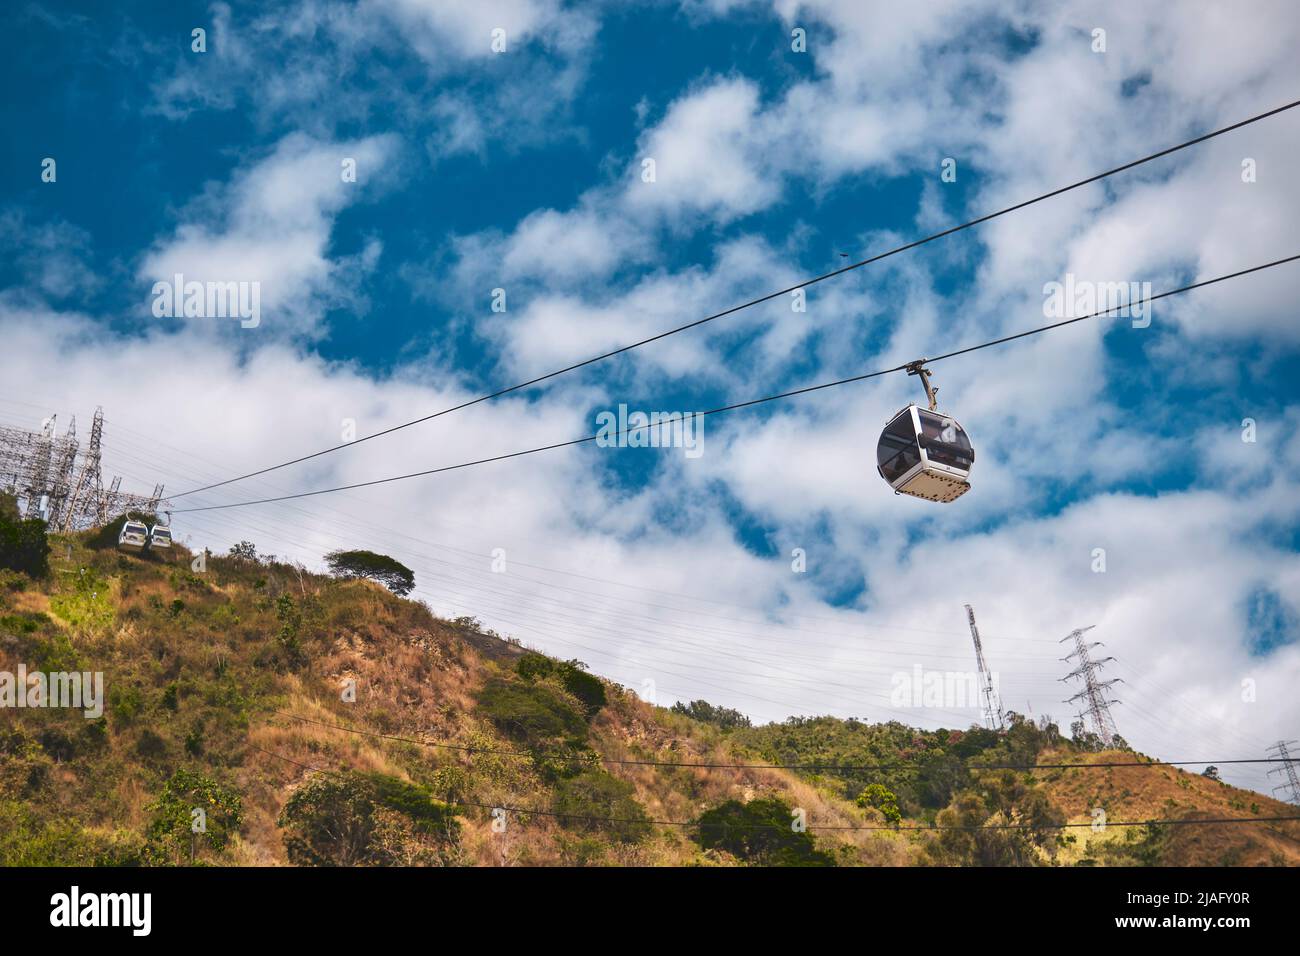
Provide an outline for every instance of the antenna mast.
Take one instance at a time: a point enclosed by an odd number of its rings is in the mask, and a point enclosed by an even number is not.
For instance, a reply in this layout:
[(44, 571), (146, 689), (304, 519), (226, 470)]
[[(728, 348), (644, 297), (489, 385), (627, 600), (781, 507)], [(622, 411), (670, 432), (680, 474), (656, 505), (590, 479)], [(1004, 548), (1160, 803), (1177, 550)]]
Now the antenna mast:
[(993, 676), (985, 661), (981, 640), (976, 623), (972, 606), (968, 604), (965, 607), (967, 614), (980, 676), (981, 693), (983, 700), (983, 717), (988, 729), (1001, 732), (1005, 730), (1004, 716), (994, 683)]

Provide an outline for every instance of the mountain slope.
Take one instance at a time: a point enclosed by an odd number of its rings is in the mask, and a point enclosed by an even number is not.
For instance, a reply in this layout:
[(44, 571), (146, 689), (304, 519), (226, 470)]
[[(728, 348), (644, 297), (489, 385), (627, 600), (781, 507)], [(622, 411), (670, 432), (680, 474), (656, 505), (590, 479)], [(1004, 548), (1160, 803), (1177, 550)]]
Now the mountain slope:
[[(1003, 738), (973, 729), (936, 732), (823, 718), (729, 731), (651, 705), (571, 664), (540, 656), (465, 621), (448, 622), (366, 580), (340, 580), (252, 557), (212, 557), (196, 572), (189, 552), (178, 546), (163, 558), (118, 553), (111, 533), (53, 537), (52, 572), (44, 581), (0, 570), (0, 671), (103, 672), (106, 703), (100, 720), (66, 708), (13, 709), (0, 715), (0, 863), (284, 865), (288, 863), (482, 865), (728, 865), (738, 863), (874, 865), (1061, 862), (1300, 863), (1300, 845), (1278, 828), (1190, 828), (1106, 852), (1061, 837), (1052, 823), (1087, 815), (1100, 787), (1113, 820), (1129, 811), (1158, 816), (1176, 795), (1176, 810), (1229, 815), (1270, 814), (1282, 805), (1211, 782), (1162, 770), (1019, 774), (970, 771), (974, 763), (1086, 759), (1051, 730), (1021, 723)], [(652, 766), (647, 761), (728, 764), (738, 762), (913, 763), (912, 770), (797, 774), (786, 770)], [(1033, 825), (1021, 831), (970, 831), (962, 826), (1007, 820)], [(893, 799), (903, 826), (958, 825), (944, 832), (891, 831)], [(813, 829), (806, 835), (788, 826), (797, 807)]]

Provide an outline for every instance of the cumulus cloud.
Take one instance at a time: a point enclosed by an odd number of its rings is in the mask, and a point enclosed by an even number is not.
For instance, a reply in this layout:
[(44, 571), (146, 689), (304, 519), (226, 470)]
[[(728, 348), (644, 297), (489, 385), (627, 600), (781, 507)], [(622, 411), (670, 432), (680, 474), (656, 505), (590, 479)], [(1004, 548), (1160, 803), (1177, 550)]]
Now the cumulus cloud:
[[(513, 0), (492, 4), (422, 0), (287, 0), (252, 11), (234, 11), (223, 1), (211, 4), (209, 21), (196, 25), (207, 31), (205, 52), (191, 51), (188, 36), (182, 49), (145, 32), (135, 39), (157, 65), (149, 109), (171, 121), (183, 122), (204, 111), (241, 109), (262, 131), (296, 128), (322, 138), (339, 138), (385, 114), (422, 130), (432, 161), (482, 149), (489, 140), (508, 149), (570, 134), (565, 113), (586, 80), (584, 55), (593, 41), (596, 23), (586, 10), (552, 0)], [(496, 30), (504, 31), (504, 47), (493, 39)]]
[[(374, 266), (381, 247), (373, 241), (359, 256), (340, 261), (329, 256), (333, 217), (384, 178), (384, 166), (396, 161), (396, 140), (382, 135), (351, 142), (327, 143), (294, 133), (279, 142), (269, 155), (236, 172), (229, 183), (214, 188), (186, 210), (174, 234), (156, 244), (142, 260), (137, 276), (143, 283), (171, 282), (177, 273), (187, 281), (258, 283), (266, 334), (310, 334), (319, 332), (318, 324), (326, 306), (351, 296), (363, 275)], [(214, 327), (222, 318), (176, 319)], [(344, 181), (345, 163), (355, 164), (356, 181)], [(151, 315), (151, 303), (142, 303), (141, 316)]]

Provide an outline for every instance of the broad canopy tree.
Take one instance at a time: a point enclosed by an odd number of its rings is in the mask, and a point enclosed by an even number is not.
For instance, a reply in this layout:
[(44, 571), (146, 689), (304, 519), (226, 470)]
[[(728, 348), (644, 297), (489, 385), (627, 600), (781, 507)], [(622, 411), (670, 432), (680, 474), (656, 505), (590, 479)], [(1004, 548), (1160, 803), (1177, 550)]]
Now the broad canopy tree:
[(365, 578), (378, 582), (399, 596), (406, 596), (414, 587), (414, 572), (391, 557), (365, 550), (338, 550), (324, 556), (331, 574), (347, 579)]

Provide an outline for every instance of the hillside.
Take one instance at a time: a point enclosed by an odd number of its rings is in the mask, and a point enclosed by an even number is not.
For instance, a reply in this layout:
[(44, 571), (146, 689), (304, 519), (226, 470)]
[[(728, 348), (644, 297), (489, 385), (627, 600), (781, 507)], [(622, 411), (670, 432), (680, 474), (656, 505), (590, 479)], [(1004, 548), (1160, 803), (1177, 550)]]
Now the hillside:
[[(972, 773), (974, 764), (1096, 760), (1113, 754), (1082, 753), (1052, 729), (1021, 722), (1005, 737), (978, 730), (927, 731), (828, 718), (732, 730), (651, 705), (575, 665), (538, 655), (465, 621), (449, 622), (369, 581), (338, 579), (252, 556), (208, 556), (203, 571), (192, 570), (193, 555), (177, 546), (165, 558), (118, 553), (110, 535), (52, 536), (51, 574), (40, 580), (0, 570), (0, 672), (103, 672), (105, 704), (100, 720), (66, 708), (15, 708), (0, 715), (0, 852), (1, 864), (206, 864), (655, 865), (866, 865), (1059, 863), (1294, 864), (1300, 861), (1300, 824), (1182, 827), (1176, 833), (1061, 831), (1054, 823), (1090, 819), (1089, 808), (1101, 800), (1111, 819), (1202, 813), (1221, 816), (1287, 814), (1282, 804), (1172, 769)], [(904, 770), (796, 774), (785, 770), (654, 766), (635, 761), (742, 762), (907, 763)], [(905, 827), (1015, 821), (1023, 830), (895, 832), (886, 825), (895, 818)], [(791, 808), (803, 808), (812, 830), (797, 835), (789, 827)], [(492, 808), (508, 808), (501, 833)], [(193, 833), (196, 808), (203, 811), (202, 833)]]

